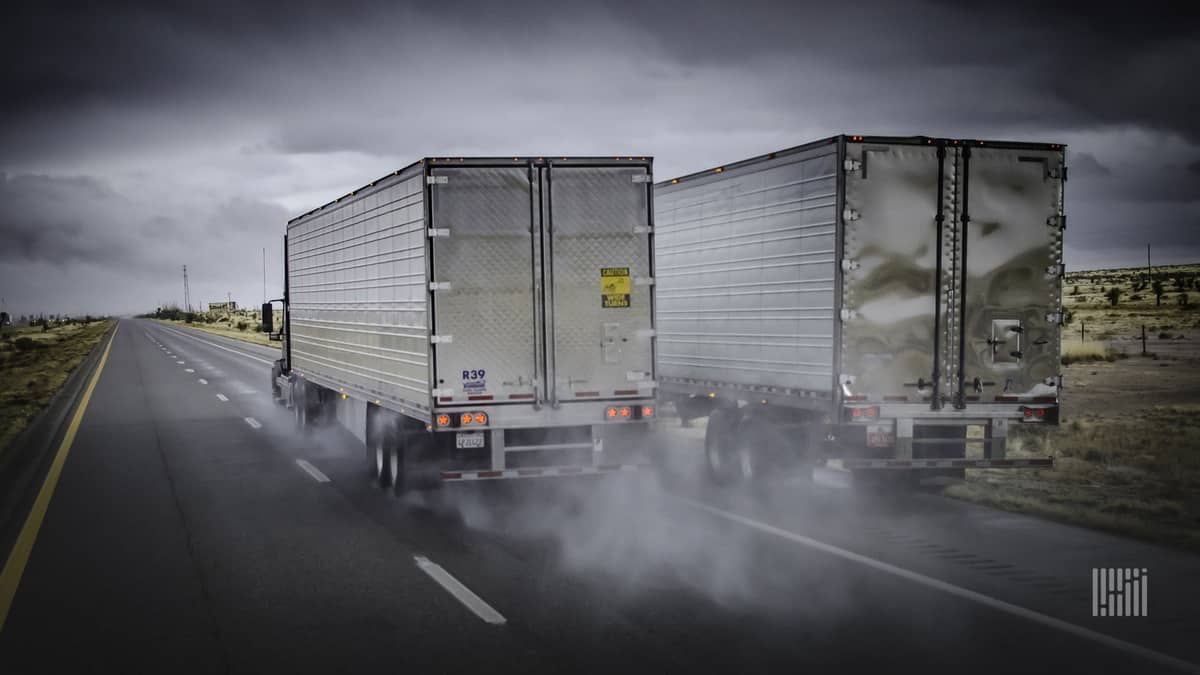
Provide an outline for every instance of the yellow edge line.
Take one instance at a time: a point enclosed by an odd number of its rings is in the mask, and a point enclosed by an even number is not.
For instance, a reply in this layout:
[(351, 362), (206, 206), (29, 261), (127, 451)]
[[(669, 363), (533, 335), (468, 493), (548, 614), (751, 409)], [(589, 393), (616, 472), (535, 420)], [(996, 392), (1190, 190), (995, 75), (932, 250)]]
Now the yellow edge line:
[(119, 325), (114, 329), (94, 374), (78, 406), (35, 501), (0, 575), (0, 631), (3, 630), (9, 611), (52, 497), (53, 493), (95, 387), (103, 370)]

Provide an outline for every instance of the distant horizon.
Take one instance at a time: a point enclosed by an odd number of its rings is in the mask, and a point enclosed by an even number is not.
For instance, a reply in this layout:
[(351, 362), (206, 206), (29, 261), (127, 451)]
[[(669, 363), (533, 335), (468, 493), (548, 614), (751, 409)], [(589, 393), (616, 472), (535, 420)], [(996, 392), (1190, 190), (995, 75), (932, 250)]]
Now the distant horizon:
[[(90, 315), (97, 318), (135, 318), (139, 315), (152, 312), (159, 308), (171, 308), (184, 309), (182, 302), (167, 302), (143, 309), (100, 312), (93, 310), (84, 310), (77, 312), (34, 311), (16, 312), (5, 309), (14, 323), (20, 316), (31, 317), (40, 314), (45, 315), (64, 316), (71, 318)], [(1067, 275), (1098, 272), (1116, 272), (1132, 270), (1146, 270), (1146, 265), (1131, 265), (1120, 267), (1097, 267), (1067, 270)], [(1200, 267), (1200, 259), (1192, 262), (1180, 263), (1151, 264), (1151, 269), (1156, 270), (1189, 267)], [(235, 298), (234, 302), (238, 304), (240, 311), (260, 311), (259, 303), (242, 303)], [(192, 311), (196, 313), (209, 311), (197, 303)]]

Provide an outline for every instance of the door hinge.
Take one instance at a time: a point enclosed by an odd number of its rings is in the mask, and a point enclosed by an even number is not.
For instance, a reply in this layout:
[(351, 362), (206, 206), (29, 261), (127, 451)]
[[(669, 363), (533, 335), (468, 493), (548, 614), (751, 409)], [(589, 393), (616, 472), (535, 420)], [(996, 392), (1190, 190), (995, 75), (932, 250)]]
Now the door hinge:
[(843, 161), (843, 170), (848, 173), (860, 170), (862, 166), (862, 161), (848, 158)]
[(646, 380), (651, 377), (651, 373), (646, 371), (626, 371), (626, 380), (632, 382), (638, 382)]
[(655, 282), (654, 278), (650, 277), (638, 277), (634, 279), (634, 286), (653, 286)]
[(430, 394), (434, 397), (447, 397), (452, 398), (454, 395), (454, 390), (449, 388), (433, 388)]
[(450, 232), (449, 228), (431, 228), (426, 231), (429, 238), (450, 238)]
[(855, 310), (843, 308), (840, 312), (840, 317), (842, 321), (847, 321), (855, 318), (859, 315)]
[(848, 258), (843, 258), (841, 262), (841, 267), (843, 271), (850, 271), (859, 269), (860, 265), (858, 261)]
[(646, 226), (635, 226), (632, 231), (636, 234), (647, 234), (652, 232), (653, 228)]
[(641, 173), (632, 175), (632, 183), (651, 183), (653, 179), (651, 173)]
[(429, 291), (447, 291), (452, 289), (451, 282), (429, 282)]
[(847, 222), (851, 221), (855, 221), (861, 218), (861, 214), (857, 211), (853, 209), (848, 208), (843, 210), (843, 220)]
[(1053, 325), (1061, 325), (1063, 322), (1063, 312), (1054, 312), (1052, 313), (1047, 313), (1045, 318), (1047, 323)]
[(1048, 226), (1057, 227), (1061, 229), (1065, 229), (1066, 221), (1066, 215), (1058, 214), (1060, 215), (1053, 215), (1047, 218), (1046, 222)]
[(453, 342), (453, 335), (435, 335), (430, 338), (431, 344), (449, 344)]
[(657, 336), (657, 331), (654, 329), (640, 329), (636, 331), (636, 336), (640, 338), (651, 338)]
[(426, 183), (429, 185), (448, 184), (448, 176), (431, 176), (426, 176)]
[(1046, 275), (1050, 277), (1060, 277), (1065, 276), (1065, 264), (1059, 263), (1060, 264), (1050, 266), (1046, 268)]

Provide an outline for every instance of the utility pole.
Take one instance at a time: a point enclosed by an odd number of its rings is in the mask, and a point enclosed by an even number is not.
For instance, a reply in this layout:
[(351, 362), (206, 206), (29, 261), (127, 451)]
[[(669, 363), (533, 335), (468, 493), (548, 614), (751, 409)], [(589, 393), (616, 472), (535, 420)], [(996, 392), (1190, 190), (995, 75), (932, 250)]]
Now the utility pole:
[(264, 246), (262, 249), (262, 271), (263, 275), (262, 296), (262, 303), (266, 303), (267, 300), (266, 295), (266, 270), (265, 253), (266, 249)]
[(184, 291), (185, 311), (191, 313), (190, 298), (190, 294), (188, 282), (187, 265), (182, 265), (183, 277)]
[(1151, 249), (1150, 244), (1147, 244), (1147, 283), (1152, 282), (1151, 255)]

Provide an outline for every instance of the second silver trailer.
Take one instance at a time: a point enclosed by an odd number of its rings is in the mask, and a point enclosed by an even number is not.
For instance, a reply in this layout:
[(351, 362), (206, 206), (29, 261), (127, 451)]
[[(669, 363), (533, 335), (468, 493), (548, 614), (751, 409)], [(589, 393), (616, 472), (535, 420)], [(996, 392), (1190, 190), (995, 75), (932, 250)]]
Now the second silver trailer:
[[(1047, 466), (1049, 459), (1005, 459), (1005, 440), (1010, 423), (1055, 424), (1058, 418), (1062, 259), (1064, 152), (1063, 145), (917, 137), (903, 138), (853, 135), (830, 138), (656, 184), (655, 203), (660, 380), (663, 397), (674, 400), (684, 418), (711, 413), (706, 443), (710, 473), (722, 482), (758, 472), (764, 459), (801, 455), (855, 469), (951, 469), (979, 466)], [(986, 428), (984, 457), (967, 460), (964, 439), (969, 424)]]
[(336, 419), (359, 436), (376, 480), (399, 490), (450, 481), (558, 476), (633, 470), (643, 463), (641, 436), (655, 413), (651, 217), (651, 159), (644, 157), (572, 158), (426, 158), (288, 222), (285, 244), (285, 320), (279, 335), (284, 347), (272, 381), (278, 398), (294, 408), (300, 426)]

